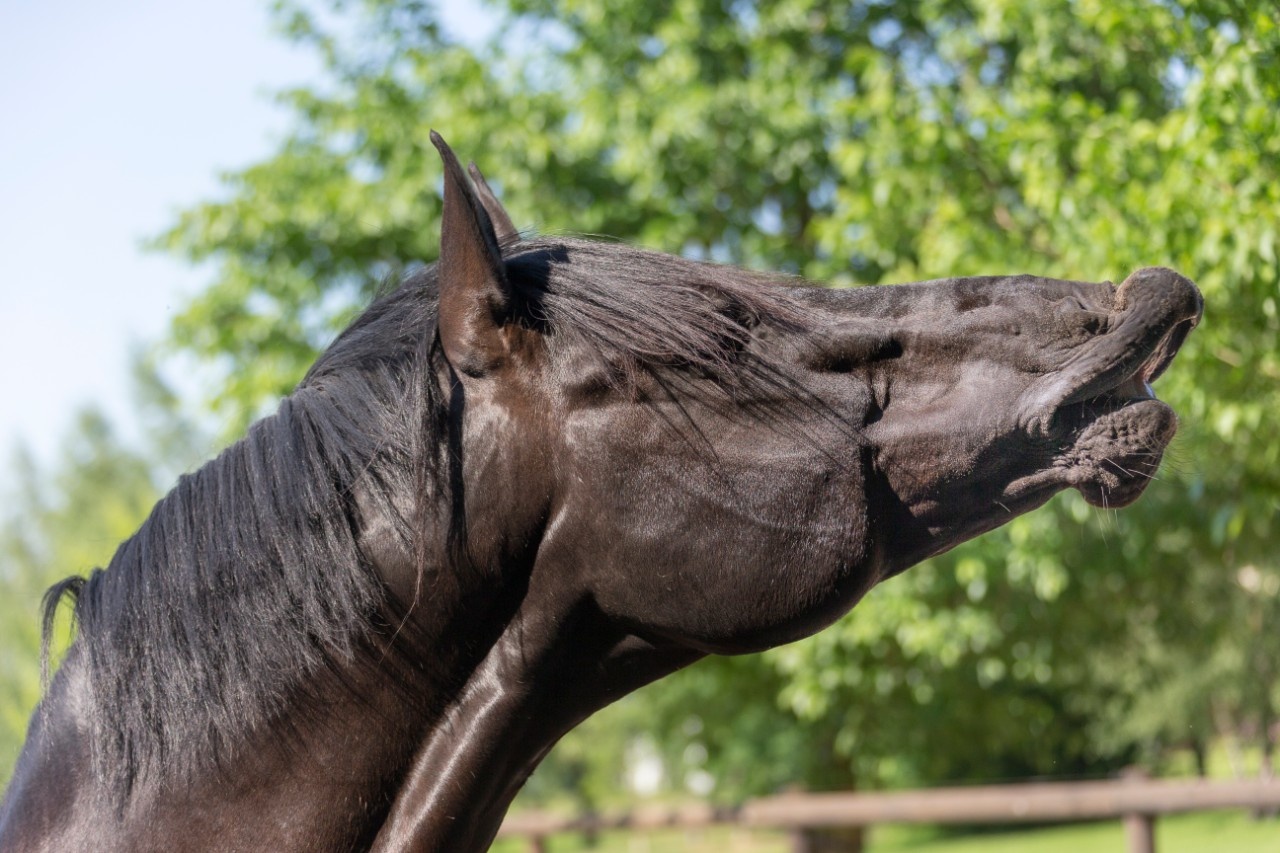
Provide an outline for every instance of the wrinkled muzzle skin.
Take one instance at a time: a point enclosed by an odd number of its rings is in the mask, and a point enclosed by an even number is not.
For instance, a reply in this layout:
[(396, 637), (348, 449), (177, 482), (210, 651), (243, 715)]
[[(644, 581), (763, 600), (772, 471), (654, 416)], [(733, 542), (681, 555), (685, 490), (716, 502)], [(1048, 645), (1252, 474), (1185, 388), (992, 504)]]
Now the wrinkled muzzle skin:
[(898, 544), (890, 574), (1041, 505), (1063, 488), (1074, 487), (1094, 506), (1119, 507), (1133, 502), (1150, 482), (1178, 425), (1173, 409), (1155, 398), (1151, 384), (1165, 369), (1202, 314), (1202, 297), (1190, 280), (1166, 268), (1146, 268), (1133, 273), (1120, 285), (1049, 280), (1030, 277), (965, 279), (884, 289), (893, 295), (870, 307), (897, 357), (876, 361), (865, 373), (875, 402), (864, 431), (875, 452), (875, 484), (895, 511), (885, 527)]

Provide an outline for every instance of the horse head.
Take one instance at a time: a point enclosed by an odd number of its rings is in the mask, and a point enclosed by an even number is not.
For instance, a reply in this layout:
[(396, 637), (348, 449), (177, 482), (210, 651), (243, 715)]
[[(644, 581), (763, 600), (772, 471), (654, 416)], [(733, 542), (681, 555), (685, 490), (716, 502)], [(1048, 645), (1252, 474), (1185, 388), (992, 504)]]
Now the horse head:
[[(1176, 415), (1150, 391), (1201, 314), (1202, 300), (1193, 283), (1169, 269), (1142, 268), (1119, 285), (1020, 276), (960, 278), (901, 286), (826, 290), (628, 249), (570, 240), (516, 242), (508, 224), (501, 241), (489, 223), (511, 221), (482, 181), (474, 190), (446, 145), (439, 141), (447, 174), (441, 261), (439, 335), (464, 397), (462, 459), (478, 457), (463, 477), (469, 530), (483, 543), (517, 543), (528, 550), (528, 570), (555, 575), (606, 617), (653, 639), (715, 653), (756, 650), (812, 633), (844, 612), (876, 582), (1040, 505), (1069, 486), (1099, 506), (1121, 506), (1135, 500), (1151, 479), (1176, 428)], [(489, 554), (497, 572), (511, 552)]]

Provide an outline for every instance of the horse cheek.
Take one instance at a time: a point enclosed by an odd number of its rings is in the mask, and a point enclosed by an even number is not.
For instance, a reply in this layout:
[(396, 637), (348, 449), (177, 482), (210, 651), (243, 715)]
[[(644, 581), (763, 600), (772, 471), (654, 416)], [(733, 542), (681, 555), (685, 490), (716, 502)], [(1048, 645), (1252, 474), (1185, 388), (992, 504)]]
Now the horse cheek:
[(859, 474), (820, 455), (800, 453), (792, 446), (737, 457), (723, 453), (714, 477), (698, 461), (676, 457), (649, 457), (641, 468), (614, 464), (612, 478), (582, 484), (570, 504), (577, 507), (572, 522), (556, 525), (581, 535), (581, 553), (591, 553), (590, 564), (582, 567), (592, 597), (605, 614), (627, 625), (642, 625), (653, 635), (707, 652), (736, 653), (758, 650), (809, 635), (842, 615), (873, 585), (878, 575), (868, 537), (867, 511)]

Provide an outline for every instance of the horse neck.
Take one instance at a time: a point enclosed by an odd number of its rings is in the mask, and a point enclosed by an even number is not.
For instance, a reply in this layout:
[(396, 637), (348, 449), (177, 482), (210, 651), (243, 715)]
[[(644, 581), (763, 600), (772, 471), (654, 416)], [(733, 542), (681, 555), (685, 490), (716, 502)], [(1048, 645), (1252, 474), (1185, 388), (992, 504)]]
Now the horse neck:
[(616, 625), (585, 601), (567, 593), (556, 572), (537, 565), (526, 582), (497, 587), (487, 609), (462, 607), (459, 612), (469, 612), (454, 638), (470, 651), (455, 660), (464, 678), (447, 696), (437, 715), (433, 713), (372, 850), (423, 849), (480, 851), (488, 848), (510, 803), (531, 772), (563, 734), (603, 706), (649, 682), (693, 662), (701, 653), (643, 639)]

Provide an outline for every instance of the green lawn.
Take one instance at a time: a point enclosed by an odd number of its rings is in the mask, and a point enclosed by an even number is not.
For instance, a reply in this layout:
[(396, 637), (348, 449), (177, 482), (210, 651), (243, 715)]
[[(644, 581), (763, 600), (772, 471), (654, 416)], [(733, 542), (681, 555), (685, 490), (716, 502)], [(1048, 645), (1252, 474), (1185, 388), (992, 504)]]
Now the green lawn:
[[(1082, 851), (1126, 851), (1124, 828), (1118, 820), (1034, 830), (976, 834), (945, 838), (929, 835), (916, 828), (886, 827), (872, 837), (867, 853), (1021, 853), (1078, 853)], [(1156, 822), (1156, 853), (1280, 853), (1280, 820), (1253, 820), (1244, 809), (1169, 816)]]
[[(865, 853), (1086, 853), (1126, 853), (1124, 830), (1119, 821), (1080, 824), (1043, 829), (975, 833), (944, 836), (930, 828), (887, 826), (873, 832)], [(1280, 819), (1254, 821), (1244, 810), (1212, 811), (1163, 818), (1157, 821), (1157, 853), (1280, 853)], [(788, 853), (789, 843), (781, 834), (724, 829), (693, 832), (669, 831), (633, 834), (614, 832), (604, 834), (595, 850), (601, 853)], [(549, 838), (548, 850), (554, 853), (588, 850), (581, 838), (567, 835)], [(529, 848), (521, 841), (501, 841), (492, 848), (497, 853), (519, 853)]]

